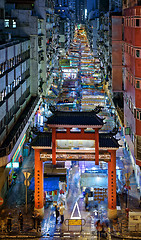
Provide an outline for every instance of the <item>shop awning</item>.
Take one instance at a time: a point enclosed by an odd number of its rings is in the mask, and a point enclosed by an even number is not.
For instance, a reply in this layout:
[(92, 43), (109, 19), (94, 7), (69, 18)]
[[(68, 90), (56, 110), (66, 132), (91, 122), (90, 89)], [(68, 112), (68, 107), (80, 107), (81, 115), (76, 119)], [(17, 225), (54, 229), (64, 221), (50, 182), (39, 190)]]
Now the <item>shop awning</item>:
[[(44, 178), (44, 191), (51, 191), (58, 190), (59, 188), (59, 177), (47, 177), (49, 178)], [(30, 182), (29, 190), (30, 188), (30, 190), (34, 190), (35, 188), (35, 181), (34, 177), (33, 177)]]

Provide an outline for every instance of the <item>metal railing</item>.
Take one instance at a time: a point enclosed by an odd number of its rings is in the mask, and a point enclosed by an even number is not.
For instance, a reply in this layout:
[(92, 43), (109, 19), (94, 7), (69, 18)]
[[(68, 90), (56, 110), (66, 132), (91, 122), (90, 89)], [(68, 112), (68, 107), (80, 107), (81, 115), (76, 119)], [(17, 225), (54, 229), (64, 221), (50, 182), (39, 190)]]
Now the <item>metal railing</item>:
[(39, 99), (40, 98), (36, 97), (28, 112), (26, 114), (26, 108), (23, 113), (18, 120), (16, 124), (17, 125), (19, 125), (17, 129), (17, 131), (15, 131), (13, 136), (11, 140), (7, 145), (8, 146), (1, 147), (0, 150), (0, 157), (2, 157), (8, 155), (9, 155), (17, 141), (24, 128), (33, 112), (34, 109), (37, 104), (37, 103)]

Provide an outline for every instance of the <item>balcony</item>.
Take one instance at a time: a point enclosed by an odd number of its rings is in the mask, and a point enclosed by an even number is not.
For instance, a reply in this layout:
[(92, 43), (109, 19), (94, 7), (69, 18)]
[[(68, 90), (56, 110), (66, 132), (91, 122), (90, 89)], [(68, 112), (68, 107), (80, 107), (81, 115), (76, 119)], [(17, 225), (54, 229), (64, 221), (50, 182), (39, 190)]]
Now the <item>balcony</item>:
[(31, 97), (30, 101), (29, 102), (19, 118), (7, 136), (5, 140), (1, 146), (0, 149), (0, 157), (3, 157), (9, 155), (14, 147), (19, 137), (28, 121), (33, 112), (33, 111), (37, 104), (39, 100), (39, 97)]

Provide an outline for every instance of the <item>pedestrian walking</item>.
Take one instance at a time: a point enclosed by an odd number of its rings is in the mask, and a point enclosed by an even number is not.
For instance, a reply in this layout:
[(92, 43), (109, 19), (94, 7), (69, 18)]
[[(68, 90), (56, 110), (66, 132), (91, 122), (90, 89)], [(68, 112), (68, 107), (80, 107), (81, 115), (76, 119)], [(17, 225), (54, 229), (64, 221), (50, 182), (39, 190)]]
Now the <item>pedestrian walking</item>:
[(100, 240), (101, 235), (103, 228), (102, 230), (102, 225), (101, 224), (99, 219), (96, 223), (97, 235)]
[(5, 220), (3, 219), (1, 219), (0, 226), (1, 224), (1, 229), (2, 233), (5, 232), (6, 228), (5, 230)]
[(11, 232), (12, 222), (12, 217), (10, 212), (7, 217), (7, 232)]
[(59, 214), (59, 208), (57, 204), (55, 206), (56, 219), (56, 223), (57, 225)]
[(59, 223), (63, 223), (64, 221), (64, 212), (65, 208), (63, 204), (63, 203), (62, 201), (59, 209), (59, 211), (61, 218), (61, 222)]
[(86, 193), (85, 198), (85, 209), (88, 210), (88, 193)]
[(107, 232), (108, 239), (111, 240), (111, 231), (110, 227), (108, 227)]
[(36, 215), (35, 210), (32, 215), (33, 223), (33, 229), (37, 228), (35, 227), (36, 219)]
[(18, 218), (20, 227), (20, 231), (23, 231), (23, 215), (21, 211), (19, 213), (19, 217)]

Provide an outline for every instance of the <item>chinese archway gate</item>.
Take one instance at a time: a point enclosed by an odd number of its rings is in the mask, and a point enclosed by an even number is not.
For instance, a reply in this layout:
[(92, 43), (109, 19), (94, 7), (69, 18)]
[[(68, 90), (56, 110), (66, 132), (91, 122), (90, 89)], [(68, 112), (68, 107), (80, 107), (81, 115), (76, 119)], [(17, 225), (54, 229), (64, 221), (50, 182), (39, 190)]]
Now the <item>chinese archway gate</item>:
[[(48, 125), (52, 131), (47, 133), (40, 133), (33, 142), (32, 147), (34, 148), (35, 156), (35, 208), (42, 216), (44, 213), (44, 200), (43, 191), (44, 193), (43, 184), (43, 162), (48, 160), (44, 156), (50, 156), (53, 165), (55, 165), (56, 161), (61, 161), (62, 159), (59, 155), (64, 153), (75, 154), (87, 154), (85, 160), (90, 161), (89, 156), (91, 156), (93, 161), (95, 160), (95, 164), (98, 165), (100, 160), (108, 162), (108, 217), (111, 219), (117, 217), (116, 200), (116, 151), (119, 147), (118, 141), (114, 138), (112, 134), (107, 133), (98, 133), (104, 124), (102, 119), (98, 117), (94, 111), (88, 112), (63, 112), (55, 111), (53, 115), (48, 119)], [(93, 150), (70, 149), (57, 149), (57, 141), (59, 140), (91, 140), (94, 142), (94, 146)]]

